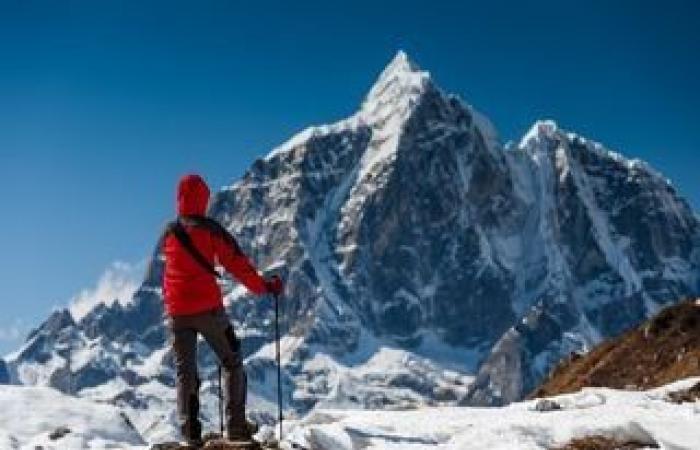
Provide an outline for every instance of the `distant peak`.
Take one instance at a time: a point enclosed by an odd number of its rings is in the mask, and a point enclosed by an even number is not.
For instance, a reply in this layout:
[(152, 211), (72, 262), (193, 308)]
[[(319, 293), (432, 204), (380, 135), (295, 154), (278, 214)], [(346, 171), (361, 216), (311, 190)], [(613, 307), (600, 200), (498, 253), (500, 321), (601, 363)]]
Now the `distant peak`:
[(399, 50), (390, 62), (386, 65), (375, 84), (375, 87), (385, 81), (385, 82), (398, 77), (398, 78), (405, 78), (413, 76), (427, 77), (429, 76), (428, 72), (422, 71), (418, 64), (411, 60), (403, 50)]
[(402, 50), (399, 50), (383, 71), (384, 73), (401, 72), (418, 72), (421, 70), (419, 66), (409, 58), (406, 52)]
[(526, 147), (531, 144), (540, 142), (544, 140), (550, 140), (554, 138), (558, 130), (558, 126), (556, 122), (548, 119), (549, 120), (540, 120), (536, 121), (529, 131), (525, 134), (520, 142), (520, 147)]
[(547, 119), (545, 120), (539, 120), (535, 122), (528, 134), (531, 134), (535, 136), (553, 138), (559, 128), (557, 124), (554, 120)]
[(388, 114), (388, 109), (403, 110), (414, 104), (417, 98), (422, 94), (429, 79), (429, 73), (420, 69), (418, 65), (412, 61), (404, 51), (400, 50), (382, 71), (377, 80), (370, 90), (362, 106), (363, 115), (369, 119)]
[(572, 143), (574, 142), (578, 144), (578, 149), (582, 148), (586, 151), (593, 152), (610, 160), (612, 160), (632, 171), (642, 171), (659, 180), (670, 185), (670, 181), (654, 169), (647, 163), (639, 159), (630, 159), (620, 154), (605, 147), (600, 143), (575, 133), (560, 128), (556, 122), (552, 120), (538, 120), (523, 137), (520, 142), (518, 148), (536, 152), (547, 152), (560, 148), (560, 144), (552, 145), (555, 141)]

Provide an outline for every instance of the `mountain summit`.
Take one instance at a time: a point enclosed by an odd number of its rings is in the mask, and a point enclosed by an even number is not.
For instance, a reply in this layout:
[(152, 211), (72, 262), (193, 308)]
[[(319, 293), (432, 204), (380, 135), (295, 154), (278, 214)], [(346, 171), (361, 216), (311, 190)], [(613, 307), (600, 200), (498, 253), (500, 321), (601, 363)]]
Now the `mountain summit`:
[[(562, 130), (552, 121), (537, 122), (516, 147), (504, 150), (490, 122), (466, 103), (441, 89), (400, 51), (378, 78), (356, 115), (334, 124), (308, 128), (254, 163), (239, 181), (215, 194), (209, 212), (237, 237), (245, 251), (266, 271), (281, 271), (289, 287), (283, 305), (285, 335), (283, 345), (286, 404), (301, 415), (318, 406), (399, 408), (430, 404), (499, 404), (516, 400), (532, 390), (562, 356), (584, 350), (641, 322), (665, 305), (700, 293), (700, 222), (668, 181), (643, 163), (627, 159), (586, 138)], [(130, 305), (99, 306), (77, 322), (57, 311), (8, 361), (13, 381), (29, 384), (48, 384), (140, 412), (134, 422), (149, 438), (166, 432), (171, 423), (163, 412), (172, 409), (174, 375), (161, 317), (160, 268), (157, 259)], [(250, 408), (260, 421), (274, 421), (272, 328), (270, 304), (253, 300), (235, 286), (228, 286), (227, 305), (245, 347), (251, 389)], [(214, 357), (203, 348), (201, 354), (205, 416), (214, 418)]]
[(421, 70), (416, 64), (412, 62), (404, 52), (400, 51), (387, 66), (369, 92), (361, 108), (360, 114), (370, 122), (387, 117), (388, 113), (407, 113), (409, 107), (414, 105), (425, 90), (426, 86), (430, 79), (429, 74)]

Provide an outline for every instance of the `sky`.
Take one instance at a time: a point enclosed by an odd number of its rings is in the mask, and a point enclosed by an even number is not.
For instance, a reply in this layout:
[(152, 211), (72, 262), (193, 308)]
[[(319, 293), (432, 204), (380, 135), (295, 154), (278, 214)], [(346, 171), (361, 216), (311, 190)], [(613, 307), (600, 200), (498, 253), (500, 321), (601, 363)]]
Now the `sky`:
[(697, 171), (700, 166), (697, 126), (700, 121), (700, 3), (692, 1), (540, 1), (536, 2), (462, 1), (246, 2), (224, 1), (66, 1), (0, 0), (0, 189), (3, 195), (0, 229), (0, 356), (17, 347), (31, 327), (36, 326), (55, 308), (75, 303), (77, 310), (104, 296), (124, 296), (135, 286), (163, 224), (174, 215), (174, 187), (179, 176), (190, 171), (201, 172), (215, 189), (234, 182), (253, 162), (306, 126), (332, 122), (353, 113), (383, 67), (400, 48), (431, 74), (441, 88), (458, 94), (494, 121), (503, 141), (516, 140), (539, 118), (553, 118), (563, 128), (577, 132), (627, 156), (644, 159), (668, 177), (698, 212), (700, 208)]

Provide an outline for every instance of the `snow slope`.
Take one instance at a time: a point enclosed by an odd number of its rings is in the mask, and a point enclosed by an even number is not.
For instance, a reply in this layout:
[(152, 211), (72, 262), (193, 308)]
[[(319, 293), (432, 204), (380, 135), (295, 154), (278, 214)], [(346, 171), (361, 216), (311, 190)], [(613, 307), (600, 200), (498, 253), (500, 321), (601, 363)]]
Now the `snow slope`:
[[(123, 412), (113, 406), (95, 403), (88, 400), (67, 396), (52, 388), (38, 387), (0, 386), (0, 448), (7, 450), (41, 448), (47, 450), (91, 449), (121, 449), (134, 446), (145, 445), (144, 441)], [(63, 427), (70, 431), (66, 434), (52, 439), (51, 435)]]
[(318, 410), (292, 426), (287, 444), (289, 448), (323, 450), (353, 450), (357, 449), (394, 450), (441, 449), (458, 450), (546, 450), (563, 445), (575, 438), (590, 436), (604, 436), (622, 441), (633, 440), (668, 450), (697, 450), (700, 446), (700, 402), (678, 405), (665, 401), (665, 394), (691, 386), (700, 380), (696, 378), (684, 380), (658, 389), (645, 392), (629, 392), (589, 387), (578, 393), (552, 397), (561, 406), (561, 410), (542, 412), (535, 410), (536, 401), (529, 401), (496, 408), (426, 408), (408, 411), (358, 411)]
[[(286, 422), (286, 439), (281, 448), (303, 450), (353, 450), (357, 449), (408, 450), (431, 449), (468, 450), (547, 450), (566, 443), (572, 439), (589, 436), (607, 436), (621, 441), (634, 440), (668, 450), (697, 450), (700, 446), (700, 402), (677, 404), (666, 401), (667, 393), (682, 390), (699, 382), (700, 378), (691, 378), (645, 392), (630, 392), (599, 388), (588, 388), (576, 393), (551, 397), (562, 409), (542, 412), (536, 409), (536, 401), (528, 401), (495, 408), (465, 407), (428, 407), (399, 411), (318, 409), (301, 420)], [(148, 449), (146, 442), (126, 419), (119, 408), (69, 396), (49, 388), (1, 386), (0, 395), (0, 447), (4, 450), (34, 449), (39, 446), (46, 450), (111, 449)], [(268, 426), (260, 430), (261, 437), (271, 434), (276, 427)], [(174, 436), (162, 436), (152, 441), (170, 440)], [(70, 430), (67, 434), (55, 433), (63, 428)]]

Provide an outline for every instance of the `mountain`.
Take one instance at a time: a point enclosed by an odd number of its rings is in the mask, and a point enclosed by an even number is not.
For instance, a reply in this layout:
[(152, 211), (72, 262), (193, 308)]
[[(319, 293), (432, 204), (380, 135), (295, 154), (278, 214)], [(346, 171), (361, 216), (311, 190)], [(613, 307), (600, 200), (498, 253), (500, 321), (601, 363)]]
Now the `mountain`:
[[(540, 122), (524, 137), (514, 155), (527, 160), (526, 165), (533, 168), (530, 190), (536, 232), (527, 237), (518, 273), (524, 274), (522, 291), (535, 293), (513, 326), (503, 334), (481, 366), (467, 398), (470, 403), (491, 404), (512, 401), (533, 389), (563, 355), (588, 350), (606, 338), (616, 336), (656, 313), (663, 305), (694, 296), (698, 289), (699, 219), (665, 178), (641, 161), (627, 159), (577, 135), (560, 131), (553, 122)], [(536, 290), (530, 289), (534, 281)]]
[[(242, 178), (215, 194), (209, 212), (236, 236), (244, 249), (266, 272), (280, 273), (288, 282), (282, 307), (284, 384), (289, 411), (302, 416), (317, 407), (406, 408), (424, 405), (501, 404), (517, 400), (532, 390), (564, 355), (584, 350), (643, 321), (665, 305), (700, 293), (700, 220), (667, 180), (643, 162), (625, 158), (588, 139), (562, 130), (552, 121), (538, 121), (517, 145), (503, 147), (491, 122), (469, 105), (442, 90), (401, 51), (386, 67), (355, 114), (337, 123), (308, 128), (254, 163)], [(100, 305), (77, 321), (68, 311), (55, 311), (8, 360), (14, 382), (45, 385), (128, 408), (145, 437), (152, 439), (172, 429), (174, 371), (164, 329), (159, 284), (163, 263), (156, 257), (131, 303)], [(256, 300), (231, 282), (225, 284), (227, 309), (243, 342), (250, 385), (252, 414), (261, 422), (274, 422), (274, 349), (271, 344), (273, 317), (270, 299)], [(215, 362), (204, 345), (201, 349), (204, 415), (215, 424)]]
[(622, 389), (650, 389), (682, 379), (700, 376), (700, 300), (690, 300), (665, 308), (651, 319), (628, 331), (619, 337), (605, 341), (584, 355), (573, 354), (555, 367), (543, 384), (534, 391), (531, 396), (536, 397), (549, 396), (578, 391), (585, 387), (595, 386)]

